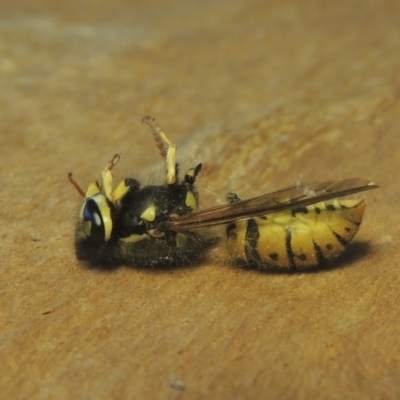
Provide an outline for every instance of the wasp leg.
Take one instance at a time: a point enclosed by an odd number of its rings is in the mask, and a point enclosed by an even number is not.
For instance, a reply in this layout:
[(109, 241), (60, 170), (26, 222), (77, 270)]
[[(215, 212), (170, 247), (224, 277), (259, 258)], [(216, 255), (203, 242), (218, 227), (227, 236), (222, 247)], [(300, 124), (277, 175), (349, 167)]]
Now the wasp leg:
[(101, 179), (101, 186), (103, 191), (105, 195), (108, 200), (113, 201), (113, 193), (112, 189), (113, 183), (112, 175), (111, 171), (115, 165), (116, 165), (120, 158), (120, 154), (115, 154), (108, 164), (106, 166), (102, 172)]
[(128, 178), (125, 179), (119, 183), (114, 191), (112, 191), (112, 176), (111, 171), (120, 158), (120, 154), (116, 154), (104, 170), (102, 176), (103, 190), (108, 200), (115, 203), (122, 199), (126, 195), (128, 191), (133, 190), (139, 190), (140, 184), (136, 179)]
[(195, 182), (197, 176), (201, 170), (202, 166), (202, 164), (201, 163), (196, 166), (197, 167), (191, 168), (186, 172), (184, 179), (185, 183), (186, 183), (192, 186)]
[(149, 116), (143, 117), (142, 123), (146, 123), (152, 129), (153, 137), (159, 150), (160, 154), (166, 161), (167, 166), (166, 183), (169, 185), (173, 185), (176, 181), (177, 172), (176, 171), (176, 154), (177, 148), (176, 144), (172, 143), (165, 134), (155, 121), (155, 119)]

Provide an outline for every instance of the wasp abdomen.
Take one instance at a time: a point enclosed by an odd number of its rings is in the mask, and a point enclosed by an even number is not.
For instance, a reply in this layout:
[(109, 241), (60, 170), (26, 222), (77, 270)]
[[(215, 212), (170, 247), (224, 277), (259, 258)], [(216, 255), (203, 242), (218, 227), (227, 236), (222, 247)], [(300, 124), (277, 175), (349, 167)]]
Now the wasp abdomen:
[(342, 253), (346, 245), (358, 231), (366, 204), (364, 200), (336, 200), (321, 202), (315, 204), (291, 209), (287, 211), (247, 220), (237, 221), (227, 226), (227, 247), (235, 263), (253, 266), (263, 269), (301, 270), (318, 266)]

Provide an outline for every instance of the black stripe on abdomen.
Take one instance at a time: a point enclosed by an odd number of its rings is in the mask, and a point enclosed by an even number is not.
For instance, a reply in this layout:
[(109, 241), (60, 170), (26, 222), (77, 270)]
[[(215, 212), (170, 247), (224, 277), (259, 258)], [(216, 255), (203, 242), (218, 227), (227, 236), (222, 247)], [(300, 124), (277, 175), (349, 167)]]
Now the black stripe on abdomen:
[(245, 240), (245, 252), (246, 258), (249, 263), (255, 263), (259, 265), (261, 264), (261, 259), (259, 254), (257, 250), (257, 246), (258, 240), (260, 236), (258, 226), (254, 219), (251, 219), (247, 221), (247, 226)]

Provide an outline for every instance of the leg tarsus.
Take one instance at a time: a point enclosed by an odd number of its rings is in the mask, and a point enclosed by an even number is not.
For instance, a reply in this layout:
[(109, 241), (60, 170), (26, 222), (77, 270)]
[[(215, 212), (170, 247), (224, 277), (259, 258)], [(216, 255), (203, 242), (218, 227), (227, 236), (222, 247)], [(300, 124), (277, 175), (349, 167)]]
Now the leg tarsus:
[(176, 171), (176, 154), (177, 148), (176, 144), (171, 142), (166, 135), (155, 121), (155, 119), (149, 116), (143, 117), (142, 123), (146, 123), (151, 128), (152, 132), (156, 145), (159, 150), (160, 154), (166, 161), (167, 166), (166, 183), (169, 185), (173, 185), (176, 181), (177, 172)]

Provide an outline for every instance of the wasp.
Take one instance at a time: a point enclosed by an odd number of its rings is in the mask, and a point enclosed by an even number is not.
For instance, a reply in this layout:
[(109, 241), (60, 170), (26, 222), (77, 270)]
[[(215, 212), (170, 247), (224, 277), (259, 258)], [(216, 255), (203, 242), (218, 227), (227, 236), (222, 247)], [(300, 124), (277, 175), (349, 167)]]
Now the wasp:
[(366, 204), (364, 199), (340, 198), (356, 193), (376, 188), (376, 184), (361, 178), (328, 181), (317, 183), (298, 184), (251, 199), (243, 200), (235, 193), (228, 193), (226, 204), (200, 210), (198, 192), (195, 186), (196, 179), (201, 170), (201, 163), (189, 169), (181, 181), (176, 160), (177, 148), (151, 117), (144, 117), (143, 122), (150, 126), (157, 147), (166, 164), (166, 176), (164, 184), (143, 186), (134, 178), (125, 178), (113, 189), (112, 170), (121, 157), (116, 153), (102, 172), (100, 182), (94, 181), (84, 192), (73, 178), (71, 172), (68, 176), (70, 181), (84, 199), (79, 215), (75, 233), (75, 250), (77, 258), (93, 265), (104, 266), (127, 264), (138, 266), (170, 266), (192, 263), (198, 259), (207, 244), (202, 228), (226, 224), (226, 247), (233, 263), (240, 266), (254, 267), (263, 270), (301, 270), (319, 266), (342, 253), (359, 229)]

